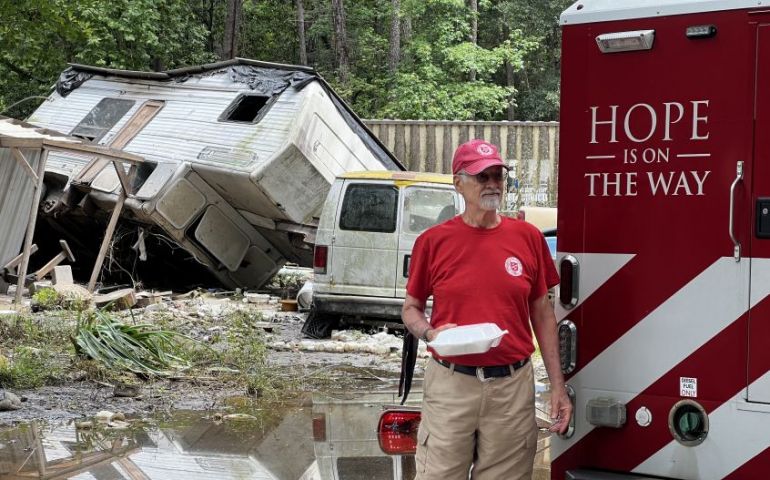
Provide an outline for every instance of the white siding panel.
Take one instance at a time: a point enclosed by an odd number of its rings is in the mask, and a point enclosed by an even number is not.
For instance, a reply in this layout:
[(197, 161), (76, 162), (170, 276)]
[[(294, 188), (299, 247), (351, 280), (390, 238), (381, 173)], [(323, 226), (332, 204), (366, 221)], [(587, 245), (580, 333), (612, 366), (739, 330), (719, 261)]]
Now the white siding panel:
[[(305, 94), (288, 87), (257, 125), (218, 121), (219, 117), (240, 93), (252, 92), (246, 84), (233, 83), (224, 72), (183, 82), (130, 81), (94, 77), (64, 98), (55, 94), (37, 110), (30, 119), (34, 124), (66, 133), (70, 132), (103, 97), (135, 99), (137, 104), (101, 139), (100, 144), (108, 144), (146, 100), (159, 100), (166, 103), (154, 119), (128, 144), (125, 150), (156, 162), (176, 162), (188, 161), (200, 164), (223, 167), (248, 174), (285, 146)], [(222, 158), (199, 160), (198, 156), (205, 147), (234, 148), (254, 152), (258, 158), (253, 164), (240, 166)], [(51, 170), (66, 175), (75, 175), (89, 161), (58, 154), (51, 165)]]
[[(11, 155), (10, 148), (0, 148), (0, 233), (0, 266), (21, 252), (34, 191), (33, 179), (26, 174)], [(40, 158), (40, 149), (21, 149), (24, 155), (31, 164), (33, 169), (37, 170)]]

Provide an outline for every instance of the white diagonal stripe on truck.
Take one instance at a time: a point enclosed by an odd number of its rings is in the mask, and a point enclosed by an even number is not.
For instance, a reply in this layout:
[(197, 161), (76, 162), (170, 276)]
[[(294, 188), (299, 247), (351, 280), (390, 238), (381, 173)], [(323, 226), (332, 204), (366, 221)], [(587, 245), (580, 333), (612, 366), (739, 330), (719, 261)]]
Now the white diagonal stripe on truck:
[[(731, 257), (722, 257), (688, 283), (585, 366), (568, 382), (577, 391), (576, 428), (574, 436), (568, 440), (554, 439), (551, 446), (552, 457), (556, 458), (592, 430), (593, 426), (587, 423), (584, 412), (588, 394), (580, 388), (589, 388), (596, 393), (590, 396), (610, 396), (622, 402), (628, 402), (746, 312), (749, 308), (748, 275), (751, 259), (745, 258), (739, 263)], [(770, 281), (759, 281), (755, 276), (754, 287), (751, 302), (752, 307), (770, 293)], [(768, 259), (754, 260), (755, 265), (765, 263)], [(768, 268), (769, 264), (758, 268)], [(697, 324), (692, 323), (695, 317)]]
[[(636, 254), (614, 254), (592, 253), (576, 253), (571, 255), (576, 258), (581, 272), (579, 281), (578, 302), (576, 307), (580, 305), (598, 289), (602, 285), (633, 258)], [(562, 307), (557, 300), (555, 307), (556, 316), (559, 321), (567, 317), (574, 309), (567, 310)], [(566, 254), (558, 252), (557, 256), (559, 263)], [(585, 273), (590, 271), (590, 276)]]
[[(640, 473), (685, 479), (696, 479), (701, 480), (722, 479), (770, 446), (770, 437), (767, 433), (770, 428), (770, 405), (751, 404), (745, 400), (745, 388), (736, 395), (709, 414), (709, 434), (701, 445), (694, 447), (686, 447), (673, 440), (639, 465), (632, 471)], [(770, 371), (757, 380), (751, 385), (770, 383)], [(765, 413), (757, 415), (758, 411)]]

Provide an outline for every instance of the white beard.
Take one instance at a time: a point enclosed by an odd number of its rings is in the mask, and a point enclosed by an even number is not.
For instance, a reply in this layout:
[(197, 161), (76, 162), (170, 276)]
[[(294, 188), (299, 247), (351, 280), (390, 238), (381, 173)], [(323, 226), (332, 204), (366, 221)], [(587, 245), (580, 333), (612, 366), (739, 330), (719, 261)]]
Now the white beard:
[(479, 206), (484, 210), (497, 210), (500, 204), (501, 198), (501, 194), (496, 194), (494, 195), (482, 195), (481, 200)]

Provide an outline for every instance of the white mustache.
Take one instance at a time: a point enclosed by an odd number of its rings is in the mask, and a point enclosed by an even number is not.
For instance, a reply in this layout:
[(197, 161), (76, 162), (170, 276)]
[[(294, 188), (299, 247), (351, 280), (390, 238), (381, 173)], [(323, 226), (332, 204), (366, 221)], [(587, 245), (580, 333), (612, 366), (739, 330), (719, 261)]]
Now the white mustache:
[(494, 194), (495, 195), (499, 195), (501, 194), (501, 190), (491, 190), (481, 193), (484, 195), (490, 195)]

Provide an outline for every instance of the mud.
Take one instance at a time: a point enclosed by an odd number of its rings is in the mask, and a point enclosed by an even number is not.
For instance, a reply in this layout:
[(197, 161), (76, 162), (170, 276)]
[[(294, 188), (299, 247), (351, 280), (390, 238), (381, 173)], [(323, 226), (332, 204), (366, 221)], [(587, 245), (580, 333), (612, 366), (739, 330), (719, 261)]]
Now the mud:
[[(268, 295), (265, 302), (256, 304), (238, 296), (208, 296), (202, 295), (163, 302), (133, 311), (134, 321), (163, 323), (164, 328), (172, 328), (216, 349), (232, 348), (231, 344), (213, 340), (233, 335), (233, 317), (254, 324), (265, 330), (266, 366), (276, 375), (291, 376), (292, 388), (276, 399), (299, 404), (308, 402), (308, 393), (346, 390), (377, 391), (397, 388), (401, 357), (401, 337), (389, 331), (365, 332), (354, 330), (343, 331), (326, 340), (304, 339), (300, 330), (307, 314), (298, 312), (281, 312), (279, 303)], [(260, 402), (259, 396), (237, 384), (222, 381), (220, 373), (231, 370), (229, 366), (211, 365), (206, 368), (164, 379), (138, 381), (140, 389), (136, 397), (115, 396), (115, 382), (95, 380), (76, 370), (68, 369), (57, 385), (28, 390), (12, 390), (24, 400), (20, 410), (0, 412), (0, 425), (10, 425), (33, 420), (53, 422), (93, 416), (101, 410), (120, 412), (130, 416), (168, 414), (176, 410), (196, 410), (219, 411), (233, 408), (233, 403), (252, 404)], [(423, 350), (415, 371), (415, 384), (419, 385), (427, 358)], [(545, 371), (538, 355), (533, 360), (538, 380), (545, 377)], [(8, 310), (10, 298), (0, 298), (0, 310)], [(0, 338), (0, 354), (4, 353)], [(46, 321), (44, 312), (41, 322)]]

